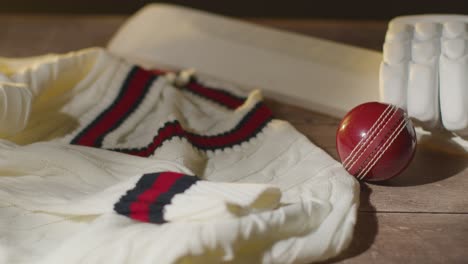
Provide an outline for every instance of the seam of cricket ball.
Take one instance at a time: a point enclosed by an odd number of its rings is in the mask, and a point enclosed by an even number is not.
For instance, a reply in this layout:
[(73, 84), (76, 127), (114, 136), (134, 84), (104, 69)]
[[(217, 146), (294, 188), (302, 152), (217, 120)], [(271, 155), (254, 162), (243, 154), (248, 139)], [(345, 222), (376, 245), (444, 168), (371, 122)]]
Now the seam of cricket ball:
[[(368, 164), (372, 162), (374, 158), (379, 151), (383, 144), (384, 146), (385, 144), (392, 133), (398, 125), (399, 124), (398, 122), (394, 122), (393, 126), (389, 129), (387, 131), (387, 132), (383, 138), (375, 145), (374, 149), (361, 164), (357, 170), (356, 173), (356, 177), (357, 177), (361, 174), (363, 170), (367, 168)], [(383, 128), (388, 128), (389, 124), (388, 126), (387, 124), (391, 121), (387, 119), (387, 123), (385, 123), (385, 127)], [(402, 119), (398, 119), (399, 122)]]
[[(373, 139), (369, 142), (366, 142), (365, 144), (366, 146), (360, 153), (358, 157), (354, 159), (353, 163), (351, 165), (344, 167), (348, 170), (351, 171), (351, 170), (356, 163), (368, 149), (374, 142), (377, 137), (381, 134), (383, 130), (394, 116), (398, 111), (398, 108), (395, 108), (392, 113), (387, 119), (383, 119), (382, 122), (384, 122), (378, 131), (375, 135), (370, 136), (368, 137)], [(359, 170), (356, 171), (359, 172)]]
[[(375, 147), (371, 153), (370, 152), (368, 156), (361, 164), (357, 172), (362, 172), (360, 171), (364, 168), (362, 167), (367, 167), (367, 164), (373, 160), (376, 153), (378, 153), (380, 149), (380, 147), (384, 145), (391, 136), (396, 128), (400, 125), (401, 119), (398, 119), (397, 121), (393, 123), (391, 128), (387, 129), (385, 135), (375, 146)], [(385, 125), (387, 126), (384, 128), (388, 128), (390, 119)]]
[(363, 174), (361, 177), (362, 178), (369, 172), (382, 157), (395, 140), (396, 140), (403, 130), (407, 125), (408, 124), (408, 120), (405, 118), (404, 117), (402, 121), (401, 119), (398, 129), (398, 132), (394, 133), (394, 136), (393, 134), (390, 141), (390, 138), (388, 143), (388, 140), (385, 144), (385, 147), (382, 146), (381, 149), (383, 149), (379, 154), (379, 156), (375, 158), (373, 162), (369, 167)]
[[(368, 130), (368, 134), (365, 140), (359, 148), (356, 147), (352, 150), (356, 150), (354, 157), (346, 164), (345, 163), (345, 168), (351, 170), (351, 169), (367, 150), (371, 144), (372, 144), (375, 139), (381, 132), (384, 126), (385, 126), (389, 119), (387, 119), (389, 114), (393, 112), (388, 112), (385, 116), (379, 123), (375, 128), (374, 130), (370, 132)], [(394, 115), (392, 114), (390, 118)], [(374, 132), (377, 131), (376, 133)]]
[[(346, 168), (347, 164), (349, 164), (349, 162), (353, 161), (355, 157), (357, 152), (359, 152), (369, 139), (373, 136), (374, 132), (380, 125), (386, 117), (392, 111), (391, 109), (395, 107), (394, 106), (390, 104), (385, 108), (385, 109), (379, 116), (377, 120), (375, 121), (371, 127), (368, 132), (368, 136), (364, 138), (361, 138), (361, 139), (351, 152), (345, 159), (342, 163)], [(388, 111), (390, 108), (390, 112), (388, 112)]]
[(360, 179), (364, 179), (366, 175), (376, 164), (379, 161), (389, 148), (396, 139), (407, 125), (408, 121), (408, 119), (403, 116), (403, 118), (399, 120), (398, 125), (394, 126), (395, 130), (393, 130), (391, 136), (386, 139), (385, 143), (381, 145), (378, 149), (378, 154), (373, 158), (372, 163), (369, 162), (365, 169), (358, 174), (358, 178)]
[[(357, 177), (360, 176), (363, 170), (367, 169), (368, 165), (372, 162), (377, 155), (381, 149), (384, 144), (385, 146), (385, 144), (391, 136), (397, 127), (400, 125), (401, 120), (400, 118), (395, 122), (393, 123), (391, 128), (387, 129), (384, 137), (375, 146), (373, 150), (368, 156), (361, 164), (357, 171), (356, 170)], [(390, 120), (386, 123), (386, 128), (390, 125), (387, 125), (388, 124)]]

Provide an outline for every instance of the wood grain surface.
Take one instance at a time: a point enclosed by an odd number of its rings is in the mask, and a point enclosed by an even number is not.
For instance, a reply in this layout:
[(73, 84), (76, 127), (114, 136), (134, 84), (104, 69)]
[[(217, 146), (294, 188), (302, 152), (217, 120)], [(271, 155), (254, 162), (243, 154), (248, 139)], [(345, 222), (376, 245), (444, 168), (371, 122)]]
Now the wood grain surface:
[[(401, 176), (382, 184), (361, 184), (361, 205), (354, 238), (348, 250), (328, 263), (468, 263), (468, 157), (458, 152), (442, 151), (436, 148), (419, 146), (414, 162)], [(55, 52), (60, 53), (93, 46), (104, 46), (113, 34), (127, 18), (122, 16), (40, 16), (2, 15), (0, 19), (0, 56), (19, 57)], [(380, 50), (388, 21), (357, 21), (290, 20), (246, 19), (251, 22), (333, 40), (376, 50)], [(266, 100), (277, 117), (289, 121), (301, 132), (337, 159), (335, 147), (335, 132), (339, 120), (290, 105), (281, 104), (272, 100)]]

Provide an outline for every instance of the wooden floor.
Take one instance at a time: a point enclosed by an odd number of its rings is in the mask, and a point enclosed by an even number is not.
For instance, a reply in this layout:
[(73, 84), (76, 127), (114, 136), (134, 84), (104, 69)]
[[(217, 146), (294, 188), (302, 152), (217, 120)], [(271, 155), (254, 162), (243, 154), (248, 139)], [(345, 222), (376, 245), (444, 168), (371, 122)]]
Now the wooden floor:
[[(464, 155), (428, 147), (420, 147), (412, 164), (404, 174), (382, 185), (361, 184), (361, 204), (354, 238), (349, 249), (338, 257), (328, 262), (353, 263), (468, 263), (468, 157)], [(14, 57), (36, 55), (51, 52), (64, 52), (92, 46), (104, 46), (126, 17), (67, 16), (8, 16), (2, 15), (0, 20), (0, 56)], [(250, 19), (251, 22), (325, 38), (372, 49), (380, 50), (386, 29), (386, 21), (369, 21), (361, 22), (298, 20), (278, 20)], [(336, 158), (335, 143), (335, 132), (338, 120), (330, 117), (268, 100), (268, 103), (277, 117), (287, 120), (314, 142)]]

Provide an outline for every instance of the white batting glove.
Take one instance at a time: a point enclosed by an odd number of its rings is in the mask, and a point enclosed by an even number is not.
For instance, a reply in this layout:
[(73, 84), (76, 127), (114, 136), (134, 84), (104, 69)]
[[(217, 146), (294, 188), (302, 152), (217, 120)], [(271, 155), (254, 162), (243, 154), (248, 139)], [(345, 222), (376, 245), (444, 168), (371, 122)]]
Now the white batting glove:
[(419, 15), (400, 17), (396, 18), (391, 21), (386, 35), (383, 50), (383, 59), (380, 70), (380, 87), (383, 101), (397, 105), (407, 110), (409, 115), (420, 122), (426, 128), (432, 129), (441, 127), (461, 135), (466, 135), (468, 131), (468, 16), (456, 15)]

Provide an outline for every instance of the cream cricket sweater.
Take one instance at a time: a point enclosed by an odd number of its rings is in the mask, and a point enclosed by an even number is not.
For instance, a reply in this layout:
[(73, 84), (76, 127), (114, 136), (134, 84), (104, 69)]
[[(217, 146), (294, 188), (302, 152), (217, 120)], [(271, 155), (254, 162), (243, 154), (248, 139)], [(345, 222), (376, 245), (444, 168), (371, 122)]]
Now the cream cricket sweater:
[(89, 49), (73, 53), (24, 59), (0, 59), (0, 220), (0, 263), (270, 263), (304, 263), (326, 259), (336, 255), (348, 245), (352, 236), (358, 203), (358, 184), (340, 165), (286, 122), (275, 119), (257, 90), (247, 94), (229, 84), (222, 83), (188, 72), (166, 72), (134, 66), (102, 49)]

